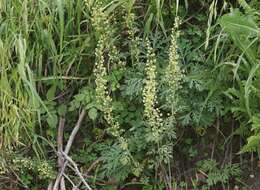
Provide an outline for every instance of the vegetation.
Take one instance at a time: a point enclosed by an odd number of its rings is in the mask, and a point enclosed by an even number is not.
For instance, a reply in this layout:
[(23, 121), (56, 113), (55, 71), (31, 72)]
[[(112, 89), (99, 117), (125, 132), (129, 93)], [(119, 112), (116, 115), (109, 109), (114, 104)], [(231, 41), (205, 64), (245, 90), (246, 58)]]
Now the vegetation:
[(259, 189), (260, 176), (260, 2), (256, 0), (186, 0), (182, 1), (158, 0), (0, 0), (0, 172), (0, 186), (2, 190), (38, 189), (59, 190), (71, 189), (106, 190), (168, 190)]

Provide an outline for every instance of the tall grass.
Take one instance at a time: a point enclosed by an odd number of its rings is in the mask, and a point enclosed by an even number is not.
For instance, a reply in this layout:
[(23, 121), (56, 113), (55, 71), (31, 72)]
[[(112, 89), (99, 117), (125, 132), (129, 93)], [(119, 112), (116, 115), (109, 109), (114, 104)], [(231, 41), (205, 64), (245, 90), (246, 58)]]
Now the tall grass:
[[(28, 37), (29, 26), (28, 23), (28, 12), (27, 1), (24, 1), (22, 5), (14, 1), (6, 1), (1, 1), (1, 9), (0, 26), (1, 30), (0, 39), (0, 62), (1, 66), (0, 83), (0, 100), (1, 104), (0, 111), (1, 115), (0, 119), (1, 137), (1, 142), (0, 146), (3, 148), (11, 148), (17, 145), (29, 142), (34, 130), (35, 122), (35, 112), (37, 105), (36, 92), (32, 93), (31, 92), (35, 87), (32, 83), (32, 78), (29, 67), (27, 64), (27, 56), (25, 40), (20, 36)], [(27, 89), (30, 84), (31, 89)], [(22, 141), (22, 137), (26, 137)], [(20, 14), (22, 12), (25, 14)]]
[(0, 100), (1, 104), (0, 111), (0, 127), (1, 133), (0, 146), (3, 148), (9, 147), (10, 148), (14, 145), (29, 143), (38, 129), (42, 124), (40, 110), (44, 110), (51, 118), (52, 116), (44, 102), (46, 92), (52, 85), (63, 87), (65, 83), (69, 85), (71, 83), (54, 79), (67, 77), (71, 75), (75, 76), (79, 74), (79, 69), (84, 61), (82, 58), (86, 53), (86, 49), (90, 46), (89, 42), (90, 38), (86, 37), (82, 32), (82, 27), (85, 25), (84, 20), (84, 1), (80, 0), (75, 1), (63, 0), (48, 1), (8, 0), (0, 0), (0, 62), (1, 66), (0, 81)]

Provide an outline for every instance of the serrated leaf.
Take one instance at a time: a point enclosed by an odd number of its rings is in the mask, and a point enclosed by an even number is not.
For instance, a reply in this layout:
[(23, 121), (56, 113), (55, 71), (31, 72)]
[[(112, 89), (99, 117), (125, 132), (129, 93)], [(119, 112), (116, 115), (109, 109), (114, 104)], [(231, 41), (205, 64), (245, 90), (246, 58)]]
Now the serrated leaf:
[(93, 107), (88, 111), (88, 115), (90, 119), (94, 121), (97, 117), (97, 109)]
[(81, 102), (79, 101), (83, 101), (85, 99), (85, 95), (83, 94), (79, 94), (75, 96), (75, 100)]

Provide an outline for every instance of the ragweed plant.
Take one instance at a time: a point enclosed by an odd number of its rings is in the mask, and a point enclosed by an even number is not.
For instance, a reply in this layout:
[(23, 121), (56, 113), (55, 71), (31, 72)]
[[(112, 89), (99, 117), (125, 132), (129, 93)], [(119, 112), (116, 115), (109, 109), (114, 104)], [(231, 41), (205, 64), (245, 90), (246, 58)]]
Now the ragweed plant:
[(146, 43), (147, 49), (147, 59), (145, 71), (146, 75), (145, 83), (142, 94), (143, 98), (144, 110), (144, 118), (146, 125), (146, 129), (145, 133), (146, 137), (146, 141), (150, 144), (146, 147), (147, 155), (153, 157), (148, 162), (147, 169), (152, 169), (152, 172), (155, 172), (155, 175), (158, 175), (157, 171), (161, 168), (165, 167), (165, 164), (169, 164), (172, 157), (172, 140), (176, 138), (175, 134), (173, 118), (171, 117), (163, 117), (163, 115), (159, 108), (157, 95), (158, 91), (157, 77), (156, 56), (149, 42)]
[(105, 35), (110, 35), (111, 31), (110, 30), (110, 25), (108, 16), (104, 10), (103, 10), (101, 2), (99, 2), (99, 1), (94, 4), (92, 2), (92, 4), (87, 1), (84, 2), (86, 2), (86, 6), (90, 9), (91, 15), (91, 22), (95, 32), (96, 36), (99, 37), (102, 35), (107, 34)]
[[(121, 128), (119, 123), (114, 116), (114, 112), (113, 101), (110, 95), (109, 84), (109, 73), (108, 73), (110, 66), (116, 68), (119, 72), (125, 69), (125, 62), (120, 59), (119, 52), (114, 45), (110, 45), (109, 39), (111, 39), (112, 32), (111, 31), (108, 15), (104, 12), (99, 3), (97, 3), (92, 9), (92, 14), (91, 21), (98, 39), (97, 46), (95, 52), (95, 64), (94, 73), (96, 89), (95, 88), (96, 96), (96, 100), (101, 110), (104, 115), (104, 119), (109, 127), (107, 129), (108, 133), (115, 138), (115, 146), (120, 154), (119, 159), (117, 164), (121, 163), (121, 166), (128, 166), (132, 163), (136, 166), (138, 166), (138, 163), (134, 161), (133, 157), (132, 157), (128, 147), (128, 141), (124, 138), (122, 134), (124, 130)], [(105, 55), (108, 51), (108, 58), (105, 62)], [(105, 160), (109, 160), (109, 158), (105, 158)]]
[(54, 179), (55, 177), (55, 173), (53, 167), (47, 161), (41, 160), (37, 160), (29, 158), (17, 158), (19, 157), (12, 159), (12, 167), (13, 167), (15, 171), (17, 171), (21, 173), (29, 173), (31, 172), (36, 173), (40, 180), (47, 180)]
[(179, 64), (180, 58), (178, 52), (178, 41), (180, 34), (179, 29), (178, 31), (179, 23), (179, 19), (180, 18), (176, 17), (174, 26), (172, 30), (170, 47), (169, 50), (169, 62), (165, 72), (165, 78), (166, 84), (168, 88), (168, 92), (167, 94), (166, 101), (172, 105), (173, 104), (176, 102), (176, 93), (181, 87), (181, 86), (180, 82), (183, 77), (183, 74), (180, 68)]
[[(115, 146), (118, 152), (120, 153), (117, 159), (119, 159), (120, 163), (124, 166), (128, 166), (132, 164), (133, 171), (132, 171), (134, 175), (139, 175), (142, 169), (140, 165), (132, 156), (128, 146), (128, 140), (123, 137), (123, 130), (120, 126), (119, 122), (115, 118), (113, 114), (113, 110), (114, 110), (112, 102), (113, 101), (109, 94), (108, 86), (109, 82), (107, 78), (108, 74), (105, 64), (104, 54), (105, 48), (105, 39), (104, 41), (105, 36), (101, 36), (97, 46), (95, 54), (96, 56), (96, 63), (94, 71), (95, 76), (96, 92), (96, 97), (97, 101), (100, 106), (101, 110), (108, 125), (109, 126), (108, 131), (115, 139)], [(113, 47), (114, 55), (108, 56), (112, 59), (111, 62), (118, 61), (119, 66), (124, 63), (114, 57), (118, 53)], [(109, 162), (105, 166), (109, 167)], [(110, 159), (105, 157), (108, 161)]]
[(136, 29), (134, 25), (135, 15), (134, 13), (130, 13), (126, 15), (125, 19), (127, 30), (129, 37), (130, 41), (132, 38), (133, 40), (136, 32)]
[(99, 39), (95, 54), (96, 56), (96, 63), (94, 71), (96, 88), (96, 95), (97, 101), (101, 108), (101, 111), (104, 113), (104, 117), (108, 124), (110, 126), (109, 131), (113, 136), (118, 137), (120, 136), (119, 128), (120, 130), (119, 123), (114, 119), (113, 114), (113, 107), (111, 106), (112, 102), (112, 98), (109, 96), (109, 92), (107, 88), (108, 84), (107, 73), (104, 61), (104, 57), (105, 43), (105, 36), (101, 36), (101, 38)]
[(159, 142), (160, 140), (160, 135), (162, 132), (163, 122), (162, 118), (162, 114), (158, 108), (156, 108), (157, 99), (156, 90), (157, 83), (156, 80), (156, 57), (149, 42), (147, 40), (147, 63), (145, 71), (146, 73), (145, 85), (143, 91), (144, 114), (144, 118), (145, 118), (147, 122), (148, 128), (150, 132), (147, 139), (148, 141)]
[(141, 39), (137, 36), (138, 30), (139, 29), (135, 26), (135, 22), (136, 16), (134, 13), (130, 12), (125, 17), (125, 24), (127, 29), (129, 44), (129, 49), (131, 56), (132, 64), (137, 63), (140, 61), (139, 60), (140, 49), (137, 47), (140, 46)]

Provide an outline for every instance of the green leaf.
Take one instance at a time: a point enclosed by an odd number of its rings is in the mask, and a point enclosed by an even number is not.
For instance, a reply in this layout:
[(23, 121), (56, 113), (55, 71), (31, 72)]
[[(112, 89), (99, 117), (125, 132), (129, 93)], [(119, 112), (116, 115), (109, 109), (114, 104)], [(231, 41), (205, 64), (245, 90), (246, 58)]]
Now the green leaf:
[(51, 114), (51, 116), (48, 116), (47, 120), (46, 120), (48, 124), (51, 128), (55, 128), (57, 126), (58, 122), (58, 118), (56, 114)]
[(88, 114), (89, 118), (93, 120), (94, 121), (97, 117), (97, 109), (93, 107), (88, 111)]
[(52, 85), (49, 89), (46, 95), (47, 100), (51, 101), (52, 100), (55, 98), (56, 89), (56, 85)]
[(85, 95), (83, 94), (79, 94), (75, 96), (75, 100), (81, 102), (79, 101), (83, 101), (85, 99)]
[(226, 14), (222, 16), (219, 22), (223, 29), (227, 32), (232, 35), (232, 33), (248, 35), (260, 35), (260, 33), (259, 29), (257, 25), (253, 19), (252, 16), (242, 14), (237, 8), (230, 13)]
[(67, 110), (67, 106), (63, 104), (59, 106), (58, 109), (58, 113), (60, 116), (64, 116), (66, 114)]
[(260, 114), (258, 114), (252, 117), (252, 129), (250, 130), (260, 130)]
[(259, 152), (260, 138), (260, 132), (259, 134), (252, 136), (247, 139), (248, 142), (247, 145), (244, 146), (240, 152), (241, 153), (250, 152), (258, 150)]
[(237, 47), (239, 47), (244, 54), (245, 52), (245, 54), (249, 61), (253, 64), (256, 62), (256, 53), (252, 47), (256, 40), (251, 41), (250, 38), (255, 38), (260, 36), (260, 31), (252, 16), (250, 15), (245, 15), (241, 13), (238, 9), (234, 9), (231, 13), (223, 15), (220, 19), (219, 22), (224, 31), (228, 33)]

